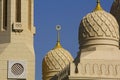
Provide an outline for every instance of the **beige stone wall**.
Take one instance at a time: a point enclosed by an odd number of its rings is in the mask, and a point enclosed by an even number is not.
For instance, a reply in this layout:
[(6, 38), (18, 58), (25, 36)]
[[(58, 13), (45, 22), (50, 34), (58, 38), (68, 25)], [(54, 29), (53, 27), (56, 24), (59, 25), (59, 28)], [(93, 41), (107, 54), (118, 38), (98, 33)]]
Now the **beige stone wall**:
[[(22, 25), (22, 30), (24, 31), (20, 32), (15, 32), (11, 29), (13, 28), (15, 23), (16, 23), (15, 20), (15, 12), (16, 8), (15, 3), (16, 0), (8, 0), (8, 7), (9, 5), (8, 12), (8, 24), (7, 29), (6, 31), (2, 31), (0, 30), (0, 80), (9, 80), (8, 77), (8, 62), (9, 60), (18, 61), (24, 61), (26, 64), (26, 70), (27, 68), (26, 75), (26, 80), (35, 80), (35, 56), (33, 44), (33, 34), (35, 33), (35, 29), (33, 23), (34, 25), (33, 20), (34, 20), (33, 13), (34, 10), (33, 9), (33, 3), (34, 5), (33, 1), (35, 0), (31, 0), (31, 8), (32, 10), (29, 10), (32, 12), (29, 12), (28, 7), (28, 0), (21, 0), (22, 2), (21, 1), (22, 6), (21, 4), (22, 9), (21, 13), (22, 19), (20, 24)], [(29, 26), (28, 21), (28, 17), (31, 17), (31, 23)], [(2, 22), (1, 24), (2, 19), (0, 19), (0, 28), (1, 28)], [(28, 16), (28, 13), (31, 13), (31, 16)], [(2, 17), (1, 13), (0, 15), (0, 18)], [(1, 2), (0, 1), (0, 6), (1, 6)], [(31, 30), (28, 28), (31, 27)], [(0, 7), (0, 12), (1, 10), (1, 9)]]
[(12, 43), (14, 44), (10, 43), (12, 44), (4, 44), (0, 46), (0, 49), (1, 47), (2, 51), (0, 51), (0, 66), (1, 64), (0, 68), (1, 72), (0, 70), (0, 76), (1, 74), (0, 79), (5, 80), (7, 80), (7, 77), (8, 73), (7, 75), (8, 71), (8, 61), (10, 60), (17, 61), (21, 61), (21, 60), (26, 62), (26, 63), (27, 67), (26, 65), (27, 72), (26, 76), (27, 75), (26, 79), (29, 80), (35, 80), (35, 75), (34, 77), (35, 73), (34, 70), (35, 72), (35, 57), (33, 52), (30, 51), (34, 49), (31, 48), (30, 50), (27, 46), (28, 45), (17, 43), (19, 44)]
[(79, 62), (71, 63), (70, 68), (70, 74), (69, 79), (72, 80), (89, 80), (87, 79), (94, 80), (120, 80), (120, 54), (119, 54), (120, 52), (118, 48), (118, 47), (107, 45), (95, 45), (93, 46), (87, 47), (83, 50), (82, 48), (81, 53), (81, 54), (80, 58), (77, 58), (81, 61)]
[(71, 73), (71, 77), (79, 77), (79, 79), (82, 78), (108, 78), (115, 79), (119, 78), (120, 80), (120, 72), (119, 74), (120, 70), (120, 66), (119, 61), (113, 61), (115, 62), (111, 61), (98, 60), (97, 59), (95, 63), (95, 60), (85, 60), (87, 61), (82, 62), (84, 63), (78, 64), (77, 69), (78, 67), (78, 73), (75, 73), (75, 69), (77, 68), (73, 67), (74, 64), (71, 64), (71, 71), (70, 69)]

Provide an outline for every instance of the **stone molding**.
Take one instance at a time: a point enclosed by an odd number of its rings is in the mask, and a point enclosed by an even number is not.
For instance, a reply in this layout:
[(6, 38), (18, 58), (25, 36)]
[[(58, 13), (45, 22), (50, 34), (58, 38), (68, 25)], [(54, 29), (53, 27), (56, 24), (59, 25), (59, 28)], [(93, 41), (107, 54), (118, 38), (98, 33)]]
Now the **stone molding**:
[[(102, 64), (95, 63), (91, 64), (92, 63), (86, 63), (82, 64), (84, 63), (79, 63), (77, 67), (78, 69), (78, 73), (74, 73), (76, 72), (72, 70), (70, 74), (72, 74), (69, 76), (74, 76), (78, 77), (76, 76), (83, 77), (87, 77), (85, 78), (90, 77), (92, 78), (93, 77), (108, 78), (119, 78), (120, 80), (120, 64), (114, 64), (110, 63), (112, 64), (108, 64), (102, 63), (104, 64), (100, 63)], [(74, 63), (73, 62), (71, 66), (73, 70), (73, 65), (75, 67)]]

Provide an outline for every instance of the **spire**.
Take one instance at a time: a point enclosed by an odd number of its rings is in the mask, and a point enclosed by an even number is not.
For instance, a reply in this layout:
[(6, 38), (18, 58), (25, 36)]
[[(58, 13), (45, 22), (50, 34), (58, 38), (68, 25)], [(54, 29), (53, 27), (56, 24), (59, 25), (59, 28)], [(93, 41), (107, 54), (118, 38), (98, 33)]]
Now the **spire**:
[(97, 0), (97, 4), (95, 9), (93, 10), (96, 11), (103, 10), (100, 4), (100, 0)]
[(57, 34), (57, 41), (56, 45), (54, 49), (58, 48), (62, 48), (61, 44), (60, 43), (60, 34), (61, 26), (59, 25), (56, 26)]

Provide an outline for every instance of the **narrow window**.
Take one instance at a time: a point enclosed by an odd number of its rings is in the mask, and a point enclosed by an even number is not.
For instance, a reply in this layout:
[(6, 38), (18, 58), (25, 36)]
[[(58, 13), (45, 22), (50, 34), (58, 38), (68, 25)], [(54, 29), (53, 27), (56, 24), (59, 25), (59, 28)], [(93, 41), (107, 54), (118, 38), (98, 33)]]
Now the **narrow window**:
[(6, 30), (7, 30), (7, 0), (3, 0), (3, 29)]
[(16, 22), (21, 22), (21, 0), (16, 0)]
[(32, 3), (31, 5), (31, 0), (28, 0), (28, 29), (31, 30), (31, 9)]

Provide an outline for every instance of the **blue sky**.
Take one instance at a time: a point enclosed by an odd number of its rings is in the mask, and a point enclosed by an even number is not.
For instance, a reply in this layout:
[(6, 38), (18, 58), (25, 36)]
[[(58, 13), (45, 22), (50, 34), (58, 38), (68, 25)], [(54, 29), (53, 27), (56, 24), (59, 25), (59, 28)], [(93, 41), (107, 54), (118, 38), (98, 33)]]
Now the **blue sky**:
[[(61, 35), (61, 42), (62, 46), (66, 49), (71, 53), (74, 58), (79, 50), (78, 39), (78, 30), (81, 19), (88, 13), (92, 11), (95, 8), (96, 4), (96, 0), (33, 0), (35, 1), (34, 4), (35, 8), (34, 6), (35, 11), (34, 13), (35, 17), (34, 20), (34, 24), (36, 28), (36, 34), (34, 38), (34, 44), (36, 59), (36, 80), (42, 80), (42, 60), (43, 58), (49, 50), (50, 50), (55, 46), (57, 38), (57, 33), (55, 29), (55, 26), (59, 24), (60, 25), (62, 26)], [(108, 11), (108, 13), (112, 4), (113, 0), (101, 0), (101, 4), (104, 10)]]

